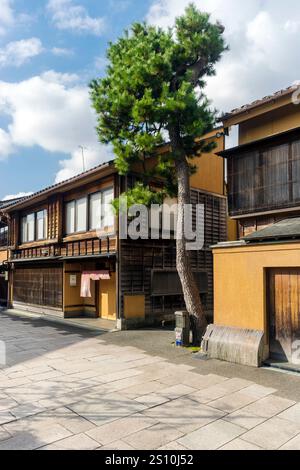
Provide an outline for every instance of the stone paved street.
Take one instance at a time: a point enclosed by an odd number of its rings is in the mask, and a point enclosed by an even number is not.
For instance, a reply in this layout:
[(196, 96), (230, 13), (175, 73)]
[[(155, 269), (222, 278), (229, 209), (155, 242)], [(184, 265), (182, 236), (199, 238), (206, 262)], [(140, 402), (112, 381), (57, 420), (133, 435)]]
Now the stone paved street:
[[(300, 449), (300, 404), (295, 400), (279, 395), (277, 389), (261, 383), (262, 373), (249, 368), (252, 375), (260, 376), (260, 383), (238, 376), (209, 372), (210, 363), (177, 357), (176, 362), (163, 355), (159, 356), (123, 340), (119, 345), (116, 340), (121, 333), (98, 335), (45, 322), (9, 316), (0, 314), (0, 340), (5, 341), (7, 364), (0, 366), (0, 449), (97, 449), (101, 450), (160, 449), (182, 450), (189, 449), (247, 449), (251, 450), (268, 449)], [(300, 385), (300, 378), (277, 373), (274, 380), (289, 381)], [(139, 334), (153, 337), (153, 332), (144, 331)], [(172, 348), (170, 341), (166, 348)]]

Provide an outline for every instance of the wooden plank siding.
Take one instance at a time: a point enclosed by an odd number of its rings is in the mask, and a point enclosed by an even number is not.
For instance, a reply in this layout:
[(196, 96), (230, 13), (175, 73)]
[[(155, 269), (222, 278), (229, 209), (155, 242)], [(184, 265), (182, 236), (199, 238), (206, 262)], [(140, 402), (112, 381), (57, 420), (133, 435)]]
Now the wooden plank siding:
[[(153, 274), (157, 271), (176, 272), (176, 242), (172, 240), (140, 240), (136, 241), (126, 240), (120, 240), (120, 305), (122, 313), (124, 308), (124, 297), (128, 295), (145, 295), (145, 323), (152, 323), (154, 317), (158, 320), (163, 319), (173, 319), (174, 311), (184, 308), (184, 303), (182, 293), (158, 296), (153, 294)], [(198, 251), (191, 251), (191, 262), (194, 273), (204, 273), (206, 278), (205, 283), (205, 291), (202, 290), (201, 296), (207, 315), (211, 318), (213, 310), (213, 258), (210, 246), (219, 242), (227, 240), (226, 198), (204, 193), (200, 191), (191, 190), (192, 204), (204, 204), (205, 211), (204, 234), (205, 239), (204, 248)], [(195, 229), (195, 213), (192, 224)]]
[(269, 270), (267, 279), (268, 285), (269, 324), (270, 351), (271, 357), (279, 359), (291, 361), (293, 352), (293, 343), (300, 340), (300, 268), (278, 268)]
[[(76, 233), (69, 236), (65, 236), (65, 216), (64, 214), (66, 202), (101, 190), (114, 185), (114, 179), (110, 177), (87, 185), (80, 186), (80, 188), (69, 191), (64, 194), (53, 194), (45, 201), (36, 205), (32, 205), (28, 209), (21, 211), (17, 211), (11, 214), (10, 233), (9, 243), (11, 251), (11, 261), (44, 258), (94, 256), (115, 253), (117, 248), (117, 239), (115, 234), (105, 234), (99, 239), (97, 232), (95, 230), (82, 233)], [(47, 239), (21, 244), (20, 237), (20, 221), (22, 216), (44, 209), (47, 209)]]
[(14, 272), (14, 284), (13, 288), (14, 292), (14, 302), (31, 305), (41, 306), (45, 306), (59, 310), (62, 310), (63, 306), (63, 275), (62, 266), (43, 266), (35, 267), (36, 266), (18, 268)]
[(25, 260), (39, 258), (37, 259), (43, 258), (76, 257), (106, 255), (115, 254), (117, 247), (117, 239), (114, 237), (107, 237), (104, 239), (99, 239), (97, 238), (73, 241), (62, 243), (49, 243), (38, 247), (34, 245), (30, 247), (25, 247), (12, 251), (11, 256), (11, 260), (15, 261), (18, 260)]
[(250, 149), (235, 151), (233, 155), (228, 157), (228, 188), (229, 210), (231, 216), (237, 216), (260, 212), (291, 208), (300, 205), (300, 144), (299, 135), (283, 136), (279, 139), (275, 138), (270, 142), (262, 144), (257, 143), (256, 146), (252, 145)]
[(245, 237), (255, 232), (263, 229), (269, 226), (286, 219), (291, 217), (295, 217), (295, 212), (285, 212), (280, 214), (262, 216), (250, 217), (252, 218), (246, 217), (243, 219), (238, 221), (239, 239)]

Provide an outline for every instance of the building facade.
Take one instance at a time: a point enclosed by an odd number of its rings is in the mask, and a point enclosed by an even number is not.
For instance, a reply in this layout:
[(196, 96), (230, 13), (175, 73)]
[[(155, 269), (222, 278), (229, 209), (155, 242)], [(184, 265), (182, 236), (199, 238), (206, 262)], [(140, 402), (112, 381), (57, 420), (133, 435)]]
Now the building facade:
[[(12, 308), (68, 318), (77, 317), (98, 317), (116, 322), (121, 329), (145, 325), (159, 324), (174, 319), (174, 312), (184, 306), (183, 297), (176, 267), (176, 251), (175, 240), (166, 240), (161, 236), (157, 239), (122, 239), (119, 235), (119, 221), (110, 210), (105, 210), (110, 202), (143, 178), (143, 169), (138, 166), (126, 177), (119, 176), (112, 161), (68, 180), (50, 187), (12, 204), (5, 209), (9, 220), (9, 303)], [(213, 154), (204, 154), (199, 158), (197, 171), (191, 178), (191, 192), (193, 204), (202, 203), (205, 209), (205, 241), (203, 249), (192, 253), (192, 265), (208, 317), (212, 318), (213, 306), (213, 266), (211, 245), (227, 239), (227, 207), (224, 183), (224, 160), (215, 153), (225, 148), (223, 132), (212, 132), (207, 138), (216, 140), (217, 147)], [(152, 181), (158, 190), (164, 182)], [(96, 224), (101, 213), (101, 226)], [(147, 166), (153, 163), (150, 157)]]
[(0, 201), (0, 306), (7, 306), (8, 294), (8, 270), (7, 266), (8, 254), (8, 224), (7, 219), (3, 212), (6, 204)]
[(300, 107), (295, 102), (294, 97), (298, 87), (292, 87), (243, 107), (223, 116), (224, 125), (229, 134), (234, 126), (238, 126), (238, 145), (219, 153), (227, 160), (228, 174), (228, 196), (229, 214), (238, 224), (238, 234), (237, 241), (233, 243), (219, 244), (214, 247), (214, 290), (215, 300), (214, 321), (216, 326), (259, 332), (263, 332), (263, 350), (261, 361), (270, 358), (275, 361), (296, 362), (300, 338), (300, 229), (299, 225), (300, 209)]

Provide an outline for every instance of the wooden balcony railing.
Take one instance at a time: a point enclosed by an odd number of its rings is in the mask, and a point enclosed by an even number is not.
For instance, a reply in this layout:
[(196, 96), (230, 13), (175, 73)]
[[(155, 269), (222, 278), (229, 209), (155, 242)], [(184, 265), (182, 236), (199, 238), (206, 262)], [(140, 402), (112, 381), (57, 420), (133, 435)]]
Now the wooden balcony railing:
[(117, 245), (116, 238), (106, 237), (105, 238), (88, 240), (72, 241), (60, 244), (52, 244), (45, 246), (23, 248), (11, 251), (11, 255), (10, 257), (11, 261), (20, 260), (35, 259), (46, 258), (44, 259), (57, 258), (73, 258), (89, 256), (96, 256), (115, 253)]

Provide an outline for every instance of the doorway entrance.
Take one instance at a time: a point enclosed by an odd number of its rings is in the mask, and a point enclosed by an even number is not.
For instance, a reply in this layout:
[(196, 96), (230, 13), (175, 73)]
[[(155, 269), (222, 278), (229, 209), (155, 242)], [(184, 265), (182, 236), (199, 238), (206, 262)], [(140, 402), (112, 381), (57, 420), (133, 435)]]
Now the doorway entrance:
[(267, 278), (268, 299), (269, 309), (269, 333), (270, 355), (273, 359), (290, 362), (293, 362), (293, 356), (297, 353), (297, 349), (300, 349), (300, 268), (278, 268), (269, 270)]
[(98, 287), (97, 286), (98, 295), (97, 293), (98, 301), (98, 313), (100, 318), (110, 320), (117, 320), (116, 303), (116, 273), (111, 273), (110, 279), (97, 281)]

